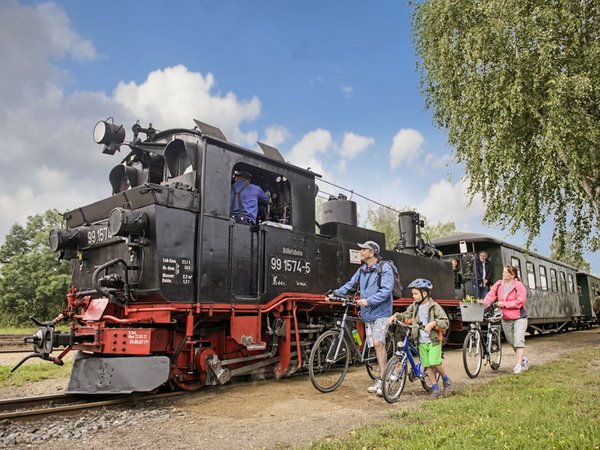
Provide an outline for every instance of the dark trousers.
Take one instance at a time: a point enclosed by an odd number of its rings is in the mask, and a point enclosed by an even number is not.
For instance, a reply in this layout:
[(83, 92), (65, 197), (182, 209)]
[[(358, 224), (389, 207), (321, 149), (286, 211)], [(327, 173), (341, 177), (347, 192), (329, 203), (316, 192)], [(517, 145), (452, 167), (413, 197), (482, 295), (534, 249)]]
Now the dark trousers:
[(489, 291), (488, 287), (484, 285), (475, 285), (474, 287), (474, 291), (475, 297), (481, 299), (485, 298), (485, 297)]

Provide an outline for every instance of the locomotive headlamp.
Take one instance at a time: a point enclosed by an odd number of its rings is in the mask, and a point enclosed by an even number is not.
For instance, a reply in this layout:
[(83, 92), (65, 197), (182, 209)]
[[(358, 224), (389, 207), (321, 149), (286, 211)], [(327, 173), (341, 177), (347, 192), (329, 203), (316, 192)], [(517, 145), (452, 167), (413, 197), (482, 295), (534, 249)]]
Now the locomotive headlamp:
[(79, 236), (79, 230), (54, 229), (49, 234), (49, 245), (52, 251), (63, 250), (67, 248), (75, 248), (79, 245), (80, 241)]
[(108, 225), (110, 233), (114, 236), (127, 236), (133, 234), (141, 234), (146, 229), (148, 221), (145, 212), (133, 211), (122, 208), (115, 208), (110, 212)]
[(118, 125), (105, 121), (100, 121), (94, 126), (93, 136), (96, 143), (105, 145), (103, 153), (113, 155), (117, 149), (125, 140), (125, 130), (123, 125)]

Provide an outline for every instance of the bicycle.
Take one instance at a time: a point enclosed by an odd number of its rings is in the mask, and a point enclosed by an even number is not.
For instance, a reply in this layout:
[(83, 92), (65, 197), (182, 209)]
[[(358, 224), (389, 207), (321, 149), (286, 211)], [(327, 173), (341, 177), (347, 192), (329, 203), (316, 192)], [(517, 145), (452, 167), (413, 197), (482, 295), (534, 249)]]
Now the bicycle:
[[(463, 345), (463, 364), (467, 375), (471, 378), (476, 378), (479, 374), (481, 370), (484, 357), (485, 357), (485, 364), (489, 364), (492, 370), (498, 370), (500, 366), (502, 357), (501, 332), (501, 327), (499, 324), (502, 314), (495, 306), (493, 310), (484, 314), (483, 322), (479, 321), (470, 323), (470, 329), (465, 338)], [(482, 323), (486, 324), (487, 328), (482, 328)]]
[[(357, 306), (357, 302), (349, 297), (329, 295), (330, 300), (341, 302), (344, 309), (342, 319), (336, 322), (336, 326), (326, 331), (319, 336), (312, 347), (308, 362), (309, 374), (313, 386), (321, 392), (326, 393), (331, 392), (338, 388), (345, 378), (352, 356), (356, 363), (365, 364), (368, 375), (374, 380), (378, 378), (381, 371), (378, 365), (374, 347), (369, 347), (365, 341), (360, 345), (356, 342), (352, 334), (352, 322), (362, 322), (362, 319), (349, 313), (351, 307)], [(387, 353), (391, 355), (391, 345)]]
[[(396, 402), (403, 391), (407, 378), (412, 382), (418, 379), (421, 381), (422, 386), (426, 392), (431, 392), (432, 386), (426, 368), (422, 367), (419, 357), (419, 352), (417, 348), (410, 338), (410, 328), (417, 328), (424, 329), (423, 325), (407, 325), (397, 321), (395, 325), (403, 328), (404, 336), (402, 340), (398, 340), (394, 356), (388, 361), (382, 377), (382, 393), (384, 398), (388, 403), (392, 403)], [(436, 383), (439, 381), (440, 373), (436, 371)]]

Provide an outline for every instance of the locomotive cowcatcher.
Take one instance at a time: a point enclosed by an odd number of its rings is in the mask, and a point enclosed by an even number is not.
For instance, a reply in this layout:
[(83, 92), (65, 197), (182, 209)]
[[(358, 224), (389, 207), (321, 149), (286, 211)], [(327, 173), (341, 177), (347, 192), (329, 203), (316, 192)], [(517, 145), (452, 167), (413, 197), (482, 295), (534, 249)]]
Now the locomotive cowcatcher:
[[(323, 204), (321, 224), (315, 222), (316, 174), (287, 163), (276, 148), (260, 143), (262, 154), (228, 142), (219, 129), (198, 121), (193, 129), (173, 129), (161, 132), (134, 124), (132, 141), (126, 142), (124, 127), (102, 120), (94, 128), (94, 138), (110, 156), (118, 149), (128, 147), (131, 151), (109, 174), (112, 196), (65, 213), (66, 227), (50, 233), (50, 247), (72, 263), (72, 281), (62, 313), (51, 322), (37, 322), (41, 329), (30, 339), (35, 352), (25, 358), (36, 357), (62, 364), (62, 357), (71, 350), (77, 351), (67, 393), (122, 393), (150, 391), (164, 385), (189, 390), (228, 382), (234, 376), (268, 372), (280, 378), (305, 367), (312, 343), (322, 331), (335, 324), (339, 304), (325, 301), (323, 293), (346, 282), (361, 264), (357, 244), (371, 239), (386, 249), (385, 234), (357, 226), (356, 204), (344, 197), (332, 198)], [(383, 259), (393, 259), (400, 272), (403, 286), (419, 276), (431, 279), (434, 285), (433, 297), (443, 305), (456, 307), (450, 263), (432, 257), (419, 244), (419, 217), (414, 211), (399, 215), (400, 244), (397, 251), (382, 251)], [(231, 178), (236, 171), (250, 172), (253, 181), (271, 196), (271, 203), (259, 212), (258, 225), (238, 223), (230, 215)], [(412, 300), (407, 289), (402, 298), (394, 300), (396, 306), (408, 305)], [(54, 326), (62, 321), (70, 323), (70, 332), (59, 332)], [(57, 347), (65, 347), (57, 358), (50, 355)]]

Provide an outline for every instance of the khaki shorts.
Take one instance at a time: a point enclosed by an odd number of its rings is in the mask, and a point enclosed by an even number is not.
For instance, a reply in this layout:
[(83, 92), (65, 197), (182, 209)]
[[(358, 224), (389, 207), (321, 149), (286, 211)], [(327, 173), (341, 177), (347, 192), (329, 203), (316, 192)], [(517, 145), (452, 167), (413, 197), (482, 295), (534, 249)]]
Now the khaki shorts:
[(386, 338), (388, 327), (387, 318), (381, 318), (374, 321), (365, 323), (366, 331), (366, 337), (369, 348), (374, 346), (373, 340), (375, 340), (384, 343), (386, 342)]
[(526, 318), (522, 318), (514, 320), (506, 320), (502, 319), (502, 327), (506, 338), (509, 344), (515, 349), (520, 348), (524, 348), (525, 344), (525, 334), (527, 329), (528, 319)]

